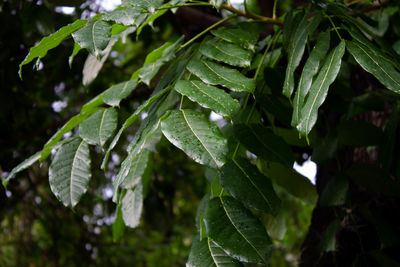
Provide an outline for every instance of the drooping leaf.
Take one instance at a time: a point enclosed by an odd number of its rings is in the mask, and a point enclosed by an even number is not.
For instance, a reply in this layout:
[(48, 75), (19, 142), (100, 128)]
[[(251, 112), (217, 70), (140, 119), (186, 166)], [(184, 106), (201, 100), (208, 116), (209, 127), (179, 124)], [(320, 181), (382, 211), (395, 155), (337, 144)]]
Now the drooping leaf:
[(311, 86), (309, 94), (307, 100), (304, 105), (301, 111), (301, 115), (300, 122), (297, 127), (300, 133), (307, 136), (316, 122), (318, 113), (318, 109), (324, 101), (327, 95), (330, 84), (335, 80), (340, 68), (341, 64), (341, 59), (344, 53), (345, 45), (344, 41), (340, 41), (342, 42), (327, 56), (326, 60), (318, 74), (315, 80)]
[(125, 226), (122, 215), (122, 204), (118, 204), (116, 210), (116, 216), (113, 224), (112, 227), (113, 240), (114, 242), (118, 242), (122, 237), (124, 233), (125, 227)]
[(325, 231), (322, 236), (319, 244), (318, 245), (318, 250), (321, 252), (335, 251), (336, 247), (336, 234), (339, 229), (340, 225), (340, 220), (336, 219), (333, 221), (327, 226)]
[(131, 160), (129, 171), (125, 178), (120, 183), (123, 188), (132, 188), (138, 184), (146, 168), (148, 160), (150, 155), (150, 151), (146, 149), (142, 149), (139, 153), (134, 156), (133, 160)]
[(14, 167), (5, 180), (2, 181), (4, 187), (6, 187), (10, 179), (11, 179), (18, 173), (28, 168), (38, 161), (40, 157), (41, 153), (41, 151), (39, 151), (28, 158), (26, 159), (15, 167)]
[(300, 63), (301, 59), (303, 55), (308, 35), (313, 32), (318, 25), (321, 19), (321, 15), (317, 15), (312, 18), (310, 23), (307, 22), (307, 14), (304, 14), (301, 20), (294, 30), (291, 32), (290, 43), (288, 49), (288, 62), (286, 70), (286, 74), (282, 93), (289, 98), (290, 98), (294, 89), (294, 72)]
[(145, 65), (141, 69), (139, 75), (140, 79), (146, 84), (149, 85), (152, 79), (158, 72), (163, 65), (171, 60), (175, 57), (175, 52), (179, 47), (183, 40), (183, 35), (178, 40), (173, 43), (167, 43), (162, 46), (159, 50), (155, 50), (146, 57)]
[(195, 237), (190, 252), (187, 263), (186, 262), (186, 267), (201, 267), (205, 266), (210, 267), (217, 267), (221, 266), (228, 267), (238, 267), (243, 266), (241, 263), (227, 255), (216, 243), (209, 238), (205, 238), (200, 241), (198, 237)]
[(234, 129), (235, 135), (238, 139), (249, 151), (253, 153), (257, 156), (263, 159), (268, 161), (279, 162), (290, 168), (293, 166), (294, 158), (293, 154), (290, 148), (281, 137), (276, 136), (271, 130), (258, 124), (252, 124), (248, 126), (244, 124), (235, 124)]
[(204, 114), (196, 112), (192, 110), (172, 110), (169, 114), (161, 123), (161, 129), (165, 137), (173, 144), (184, 151), (187, 155), (197, 162), (214, 168), (222, 166), (225, 162), (225, 156), (227, 153), (227, 140), (223, 138), (218, 128), (213, 124), (208, 121)]
[(213, 35), (222, 39), (228, 42), (236, 44), (241, 46), (244, 48), (254, 51), (255, 45), (259, 37), (258, 27), (257, 23), (247, 22), (243, 22), (237, 24), (225, 26), (211, 31)]
[(55, 196), (65, 205), (72, 208), (78, 203), (82, 195), (86, 192), (91, 175), (91, 161), (89, 153), (89, 145), (83, 140), (78, 138), (74, 138), (69, 142), (64, 143), (57, 152), (49, 168), (49, 181), (50, 187)]
[(154, 13), (156, 9), (157, 8), (161, 6), (163, 2), (163, 0), (128, 0), (125, 2), (134, 7), (138, 7), (145, 10), (149, 11), (150, 13)]
[(242, 92), (253, 92), (256, 85), (255, 80), (248, 78), (239, 72), (238, 70), (229, 68), (208, 60), (202, 60), (192, 59), (187, 66), (187, 68), (189, 71), (197, 76), (204, 82), (211, 85), (221, 85), (226, 87), (233, 91)]
[(103, 98), (104, 103), (105, 103), (111, 106), (119, 106), (120, 101), (130, 95), (131, 92), (136, 88), (138, 81), (137, 79), (133, 79), (135, 80), (131, 80), (119, 83), (113, 86), (106, 90), (106, 92)]
[(235, 158), (230, 160), (221, 168), (220, 177), (221, 186), (234, 197), (242, 202), (245, 206), (276, 215), (278, 213), (280, 206), (280, 200), (277, 196), (272, 186), (270, 179), (261, 174), (257, 167), (253, 165), (245, 158)]
[(318, 197), (315, 186), (312, 184), (308, 178), (302, 175), (291, 168), (290, 169), (278, 163), (261, 161), (260, 159), (257, 164), (263, 174), (267, 175), (273, 182), (273, 183), (278, 185), (285, 189), (289, 193), (294, 196), (312, 205), (315, 204)]
[(143, 22), (146, 17), (146, 14), (143, 14), (141, 8), (134, 6), (136, 7), (122, 7), (118, 8), (115, 10), (104, 14), (101, 18), (102, 20), (107, 21), (115, 21), (115, 22), (126, 26), (133, 25), (137, 27)]
[(143, 206), (142, 184), (138, 183), (134, 189), (129, 189), (127, 190), (125, 195), (122, 199), (122, 215), (126, 226), (133, 228), (137, 227), (139, 225)]
[(295, 95), (293, 103), (293, 113), (291, 123), (292, 127), (296, 127), (299, 122), (301, 109), (303, 106), (305, 97), (308, 93), (312, 83), (314, 77), (317, 73), (319, 69), (319, 64), (324, 58), (329, 48), (330, 36), (329, 31), (322, 33), (318, 36), (317, 42), (310, 54), (306, 62), (301, 75)]
[(235, 44), (231, 44), (224, 41), (220, 40), (214, 38), (214, 39), (208, 41), (200, 45), (199, 50), (202, 54), (208, 57), (217, 61), (221, 61), (230, 65), (241, 67), (246, 67), (250, 66), (251, 61), (252, 57), (252, 53), (249, 51), (242, 48)]
[(264, 227), (258, 219), (238, 201), (231, 197), (224, 196), (214, 198), (210, 200), (206, 210), (204, 219), (207, 233), (209, 237), (213, 240), (230, 256), (241, 261), (267, 264), (270, 253), (272, 243), (266, 232)]
[(117, 124), (117, 120), (118, 112), (113, 108), (109, 108), (107, 109), (101, 109), (96, 112), (82, 122), (79, 126), (79, 135), (88, 143), (94, 145), (99, 145), (103, 147), (105, 143), (111, 136), (115, 130)]
[(355, 60), (359, 63), (362, 68), (373, 75), (384, 85), (389, 89), (397, 93), (400, 93), (400, 73), (396, 71), (394, 67), (387, 61), (383, 58), (378, 56), (374, 51), (367, 46), (356, 41), (346, 41), (346, 46), (348, 50), (353, 56)]
[(83, 106), (82, 110), (85, 108), (85, 112), (83, 112), (83, 111), (79, 114), (73, 117), (56, 132), (48, 141), (43, 147), (39, 161), (41, 162), (47, 158), (50, 154), (50, 153), (53, 148), (60, 140), (63, 136), (65, 134), (72, 130), (72, 129), (78, 125), (88, 117), (92, 114), (96, 112), (98, 110), (97, 105), (101, 102), (102, 102), (101, 98), (103, 97), (99, 98), (101, 101), (94, 101)]
[(19, 76), (22, 77), (22, 66), (29, 63), (36, 58), (42, 58), (46, 56), (48, 50), (54, 48), (60, 44), (62, 40), (66, 38), (72, 33), (78, 30), (83, 27), (88, 23), (87, 20), (78, 20), (73, 23), (63, 27), (56, 32), (50, 35), (45, 37), (36, 45), (30, 49), (29, 53), (24, 60), (20, 63), (19, 68)]
[(143, 104), (138, 107), (132, 115), (128, 118), (126, 120), (118, 132), (114, 137), (110, 145), (107, 150), (106, 154), (103, 160), (101, 167), (104, 171), (106, 168), (106, 164), (108, 160), (111, 150), (115, 147), (121, 136), (124, 130), (125, 130), (135, 122), (138, 118), (140, 114), (156, 101), (162, 97), (165, 93), (170, 91), (171, 87), (167, 88), (167, 89), (160, 91), (146, 100)]
[(175, 86), (175, 90), (183, 95), (187, 96), (189, 99), (198, 103), (203, 107), (212, 109), (215, 112), (223, 116), (226, 116), (231, 118), (237, 113), (240, 108), (240, 105), (238, 101), (234, 99), (228, 94), (224, 91), (213, 86), (205, 84), (202, 81), (194, 80), (189, 81), (185, 80), (179, 80)]
[(90, 53), (96, 57), (99, 57), (101, 52), (106, 48), (110, 40), (111, 36), (111, 31), (112, 27), (108, 23), (101, 20), (96, 21), (91, 21), (84, 27), (73, 33), (72, 32), (72, 36), (77, 43), (83, 48), (86, 48)]

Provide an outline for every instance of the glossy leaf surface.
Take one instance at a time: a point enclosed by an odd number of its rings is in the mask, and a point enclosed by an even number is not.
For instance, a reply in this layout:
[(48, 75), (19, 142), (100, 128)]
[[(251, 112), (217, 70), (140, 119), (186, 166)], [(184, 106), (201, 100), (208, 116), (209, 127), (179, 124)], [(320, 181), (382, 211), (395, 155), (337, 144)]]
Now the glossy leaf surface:
[(251, 61), (252, 57), (252, 53), (250, 51), (246, 50), (235, 44), (231, 44), (221, 40), (213, 39), (204, 43), (199, 47), (199, 51), (204, 55), (212, 59), (226, 63), (230, 65), (241, 67), (245, 67), (250, 66)]
[(394, 67), (384, 58), (378, 56), (372, 49), (365, 45), (359, 42), (355, 41), (346, 41), (346, 46), (348, 50), (353, 56), (356, 61), (360, 64), (362, 68), (373, 75), (384, 85), (389, 89), (397, 93), (400, 93), (400, 73), (396, 71)]
[(143, 22), (146, 17), (146, 15), (142, 13), (141, 12), (141, 8), (137, 7), (121, 7), (111, 12), (104, 14), (101, 19), (105, 21), (114, 21), (117, 23), (127, 26), (131, 25), (135, 25), (137, 27)]
[(96, 57), (99, 57), (101, 52), (106, 48), (110, 40), (111, 36), (111, 31), (112, 27), (108, 23), (101, 20), (95, 21), (90, 21), (85, 27), (80, 29), (72, 34), (72, 36), (77, 43), (78, 43), (80, 47), (85, 48), (93, 55)]
[(109, 139), (115, 130), (117, 126), (117, 120), (118, 112), (113, 108), (109, 108), (107, 109), (101, 109), (96, 112), (89, 117), (79, 125), (79, 135), (88, 143), (93, 145), (97, 145), (104, 146), (105, 142)]
[(300, 117), (301, 108), (303, 107), (305, 97), (308, 93), (312, 83), (314, 76), (318, 73), (320, 63), (324, 58), (329, 48), (330, 36), (329, 31), (322, 33), (318, 36), (317, 42), (310, 54), (306, 62), (304, 67), (299, 81), (298, 86), (293, 103), (293, 113), (292, 118), (291, 125), (295, 127), (299, 123)]
[(294, 161), (294, 157), (292, 152), (288, 144), (284, 142), (282, 138), (277, 136), (269, 129), (258, 124), (252, 124), (248, 126), (244, 124), (238, 124), (234, 125), (234, 129), (235, 135), (238, 139), (248, 150), (264, 160), (270, 161), (279, 162), (289, 167), (292, 167)]
[(329, 87), (335, 79), (340, 69), (342, 56), (343, 56), (345, 48), (345, 44), (343, 40), (327, 57), (325, 62), (318, 74), (310, 89), (309, 95), (301, 111), (301, 117), (300, 122), (297, 127), (298, 131), (306, 136), (307, 136), (316, 122), (318, 113), (318, 109), (324, 101), (327, 95)]
[(266, 177), (253, 165), (246, 158), (235, 158), (230, 160), (221, 168), (220, 177), (221, 186), (234, 197), (242, 202), (245, 206), (275, 215), (278, 213), (280, 206), (280, 200), (277, 196), (272, 186), (271, 180)]
[(139, 75), (140, 79), (146, 84), (149, 85), (152, 79), (158, 72), (161, 67), (166, 63), (174, 58), (176, 50), (178, 49), (183, 40), (183, 36), (174, 43), (167, 43), (158, 50), (154, 51), (147, 56), (144, 66), (141, 69)]
[(163, 2), (163, 0), (127, 0), (126, 2), (130, 5), (134, 7), (138, 7), (142, 9), (147, 10), (152, 13), (154, 13), (156, 9), (157, 8), (161, 6)]
[(196, 162), (212, 167), (221, 167), (225, 162), (225, 156), (227, 153), (227, 140), (223, 138), (217, 126), (209, 122), (205, 116), (201, 113), (196, 112), (192, 110), (174, 110), (161, 122), (161, 128), (164, 135), (170, 142), (182, 150)]
[(186, 266), (189, 267), (201, 267), (205, 266), (214, 267), (238, 267), (243, 266), (241, 263), (227, 255), (216, 243), (209, 238), (205, 238), (200, 241), (198, 237), (193, 240), (193, 242)]
[(208, 84), (215, 85), (221, 85), (226, 87), (233, 91), (242, 92), (253, 92), (255, 88), (255, 80), (248, 78), (239, 72), (238, 70), (229, 68), (208, 60), (199, 60), (195, 59), (190, 61), (187, 67), (189, 71), (197, 76), (204, 82)]
[(103, 98), (104, 103), (105, 103), (111, 106), (119, 106), (120, 101), (130, 95), (131, 92), (136, 88), (138, 80), (136, 79), (132, 80), (131, 80), (117, 84), (113, 86), (108, 89), (107, 90)]
[(294, 89), (294, 72), (300, 63), (301, 59), (303, 55), (308, 36), (318, 25), (321, 19), (320, 15), (314, 16), (309, 24), (307, 21), (307, 16), (305, 13), (298, 25), (293, 25), (297, 28), (292, 31), (292, 36), (290, 37), (290, 41), (288, 51), (288, 64), (286, 70), (286, 74), (284, 83), (283, 88), (283, 94), (289, 98), (290, 98)]
[(208, 85), (201, 81), (193, 80), (189, 81), (185, 80), (179, 80), (175, 86), (175, 90), (181, 94), (187, 96), (191, 100), (198, 103), (203, 107), (212, 109), (215, 112), (223, 116), (226, 116), (231, 118), (237, 113), (240, 108), (240, 105), (238, 101), (234, 99), (228, 94), (224, 91), (214, 86)]
[(66, 206), (73, 207), (77, 204), (81, 197), (87, 190), (89, 181), (91, 177), (91, 161), (89, 153), (89, 146), (83, 139), (75, 138), (68, 142), (64, 143), (57, 152), (49, 168), (49, 181), (51, 190), (60, 201)]
[(220, 38), (224, 40), (241, 46), (247, 49), (254, 50), (257, 41), (259, 36), (258, 27), (256, 23), (247, 22), (243, 22), (238, 24), (225, 26), (211, 31), (213, 35)]
[(142, 149), (138, 154), (136, 154), (130, 164), (129, 171), (127, 175), (120, 183), (123, 188), (132, 188), (137, 185), (140, 181), (143, 174), (147, 166), (147, 163), (149, 159), (150, 151), (146, 149)]
[(88, 23), (87, 20), (78, 20), (73, 23), (63, 27), (56, 32), (48, 36), (43, 38), (39, 43), (30, 49), (29, 53), (24, 60), (20, 63), (19, 68), (19, 74), (21, 78), (22, 72), (22, 66), (29, 63), (36, 58), (42, 58), (46, 56), (48, 50), (54, 48), (60, 44), (62, 40), (66, 38), (72, 33), (78, 30), (83, 27)]
[(258, 219), (237, 200), (231, 197), (222, 196), (214, 198), (210, 200), (206, 210), (204, 220), (208, 236), (213, 240), (230, 256), (244, 262), (267, 263), (270, 253), (272, 243), (266, 232), (264, 227)]

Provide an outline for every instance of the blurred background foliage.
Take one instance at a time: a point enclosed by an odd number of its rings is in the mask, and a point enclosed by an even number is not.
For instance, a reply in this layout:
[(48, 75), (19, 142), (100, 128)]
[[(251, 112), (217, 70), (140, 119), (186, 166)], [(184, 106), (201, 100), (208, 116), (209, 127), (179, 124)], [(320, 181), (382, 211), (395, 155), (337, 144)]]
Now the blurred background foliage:
[[(186, 158), (184, 154), (163, 140), (157, 145), (147, 196), (144, 203), (144, 212), (140, 226), (135, 229), (126, 228), (123, 237), (115, 243), (111, 228), (115, 217), (115, 204), (111, 201), (112, 193), (111, 182), (124, 155), (121, 148), (126, 145), (136, 130), (137, 124), (126, 131), (125, 143), (121, 142), (114, 153), (108, 170), (105, 174), (97, 168), (93, 168), (93, 177), (88, 191), (74, 211), (64, 207), (51, 193), (47, 179), (48, 162), (36, 165), (20, 174), (18, 178), (11, 181), (6, 190), (0, 186), (0, 266), (184, 266), (191, 244), (192, 237), (196, 232), (194, 220), (198, 203), (210, 185), (204, 177), (204, 168)], [(20, 162), (40, 149), (56, 130), (69, 118), (78, 112), (82, 104), (110, 86), (128, 79), (137, 68), (143, 64), (145, 56), (164, 42), (183, 34), (188, 38), (204, 29), (203, 22), (185, 25), (185, 16), (169, 14), (157, 20), (152, 31), (149, 27), (144, 28), (139, 40), (133, 35), (128, 37), (124, 43), (118, 42), (95, 80), (87, 86), (82, 85), (82, 72), (87, 55), (84, 51), (77, 54), (70, 69), (67, 63), (73, 49), (73, 40), (66, 40), (38, 63), (38, 72), (25, 68), (22, 81), (17, 75), (18, 65), (28, 53), (28, 49), (45, 36), (78, 18), (90, 16), (104, 8), (95, 1), (85, 1), (8, 0), (0, 3), (0, 87), (0, 120), (2, 127), (0, 134), (0, 168), (3, 176)], [(271, 266), (295, 266), (300, 256), (300, 248), (310, 223), (313, 205), (300, 201), (281, 189), (276, 188), (283, 202), (281, 214), (276, 218), (262, 217), (276, 246), (271, 261)], [(121, 102), (119, 122), (124, 121), (139, 104), (152, 93), (142, 84), (128, 100)], [(100, 166), (102, 157), (99, 151), (92, 150), (93, 166)], [(76, 7), (72, 15), (61, 12), (60, 6)], [(283, 9), (291, 7), (291, 1), (279, 1), (279, 8)], [(210, 16), (215, 16), (214, 11), (207, 7), (202, 10)]]

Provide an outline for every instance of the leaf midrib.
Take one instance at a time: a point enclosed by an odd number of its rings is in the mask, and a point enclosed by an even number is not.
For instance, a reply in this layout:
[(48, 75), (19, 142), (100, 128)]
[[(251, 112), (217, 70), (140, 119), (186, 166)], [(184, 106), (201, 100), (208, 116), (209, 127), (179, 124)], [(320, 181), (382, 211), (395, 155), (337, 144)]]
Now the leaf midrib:
[(195, 81), (190, 81), (190, 83), (194, 85), (198, 90), (208, 96), (212, 99), (217, 103), (221, 105), (225, 110), (226, 111), (228, 111), (227, 114), (229, 111), (229, 110), (224, 104), (224, 102), (220, 102), (211, 95), (210, 95), (205, 91), (204, 91), (198, 86), (196, 86), (198, 85), (193, 82)]
[(232, 160), (234, 163), (242, 172), (248, 179), (251, 183), (257, 190), (262, 197), (267, 203), (272, 213), (273, 209), (272, 206), (270, 202), (264, 195), (258, 187), (251, 178), (245, 171), (236, 161), (235, 159)]
[(256, 252), (263, 261), (264, 259), (264, 258), (258, 251), (254, 246), (247, 238), (237, 227), (233, 221), (225, 207), (225, 204), (222, 198), (223, 197), (219, 197), (220, 200), (223, 208), (229, 220), (234, 227), (237, 231), (245, 240)]
[(184, 114), (184, 110), (179, 110), (181, 111), (186, 122), (189, 128), (199, 141), (200, 143), (205, 149), (214, 161), (217, 167), (218, 167), (218, 163), (216, 159), (208, 149), (203, 143), (199, 137), (195, 132), (191, 126), (187, 118), (185, 112)]

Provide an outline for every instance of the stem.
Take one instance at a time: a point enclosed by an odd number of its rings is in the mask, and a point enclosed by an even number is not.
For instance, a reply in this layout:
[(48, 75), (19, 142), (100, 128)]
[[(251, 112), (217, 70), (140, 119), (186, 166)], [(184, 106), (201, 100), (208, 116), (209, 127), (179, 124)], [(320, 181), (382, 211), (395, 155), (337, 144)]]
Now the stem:
[(327, 17), (332, 25), (333, 25), (333, 27), (336, 32), (338, 36), (341, 41), (343, 40), (341, 36), (338, 31), (336, 26), (328, 14)]
[(275, 19), (276, 17), (276, 10), (277, 2), (279, 1), (275, 0), (274, 2), (273, 9), (273, 14), (272, 18)]
[(181, 96), (181, 97), (179, 109), (180, 111), (182, 109), (183, 99), (184, 99), (184, 95)]
[(184, 44), (180, 46), (180, 48), (176, 51), (178, 52), (184, 48), (192, 43), (203, 35), (205, 34), (214, 28), (228, 20), (232, 18), (238, 16), (235, 14), (233, 14), (221, 20), (207, 28), (205, 30), (198, 34), (194, 37), (188, 41)]
[(262, 21), (267, 22), (278, 25), (283, 25), (283, 22), (284, 21), (273, 18), (261, 16), (260, 15), (249, 12), (245, 12), (237, 9), (235, 8), (231, 5), (224, 5), (226, 4), (222, 5), (222, 8), (238, 15), (250, 18), (257, 20), (261, 20)]

